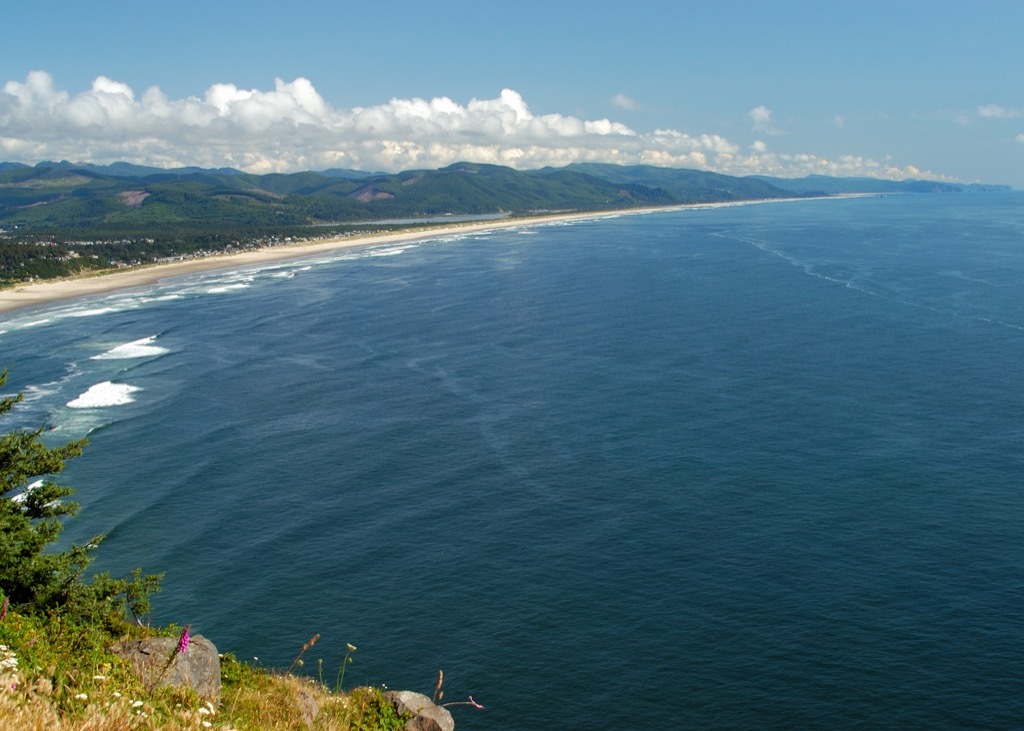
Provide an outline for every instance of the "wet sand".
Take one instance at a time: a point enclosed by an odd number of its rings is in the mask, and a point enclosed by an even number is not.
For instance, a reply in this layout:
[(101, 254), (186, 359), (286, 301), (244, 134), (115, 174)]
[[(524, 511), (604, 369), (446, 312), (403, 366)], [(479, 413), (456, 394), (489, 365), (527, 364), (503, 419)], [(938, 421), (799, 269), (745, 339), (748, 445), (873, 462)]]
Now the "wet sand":
[(492, 230), (596, 218), (682, 209), (751, 204), (765, 201), (734, 202), (604, 211), (518, 218), (430, 227), (393, 233), (343, 237), (317, 242), (281, 245), (237, 253), (221, 254), (142, 266), (110, 272), (17, 285), (10, 289), (0, 289), (0, 315), (20, 309), (155, 284), (167, 278), (208, 271), (239, 268), (274, 261), (296, 259), (349, 248), (384, 245)]

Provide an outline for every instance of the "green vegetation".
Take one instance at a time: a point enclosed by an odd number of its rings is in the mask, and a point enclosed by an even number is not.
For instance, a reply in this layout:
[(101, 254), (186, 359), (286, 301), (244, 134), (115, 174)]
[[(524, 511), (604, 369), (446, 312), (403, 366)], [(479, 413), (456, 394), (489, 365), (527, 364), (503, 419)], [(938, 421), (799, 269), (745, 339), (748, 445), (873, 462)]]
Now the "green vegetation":
[(109, 653), (106, 648), (119, 638), (87, 626), (66, 621), (58, 614), (42, 616), (9, 611), (0, 623), (0, 727), (12, 731), (61, 728), (70, 731), (122, 731), (126, 729), (167, 729), (173, 731), (208, 727), (241, 731), (272, 729), (319, 729), (333, 731), (391, 731), (404, 728), (406, 722), (377, 688), (361, 687), (343, 694), (332, 692), (316, 680), (283, 674), (242, 662), (229, 653), (221, 657), (221, 701), (218, 706), (188, 689), (163, 687), (148, 692), (124, 660)]
[(654, 187), (658, 187), (680, 201), (690, 203), (702, 203), (794, 197), (794, 193), (754, 177), (739, 178), (705, 171), (657, 167), (645, 165), (623, 166), (595, 163), (570, 164), (565, 170), (588, 175), (618, 184)]
[[(557, 212), (581, 212), (748, 198), (785, 197), (792, 194), (762, 182), (692, 171), (673, 171), (648, 167), (589, 166), (523, 171), (495, 165), (460, 163), (438, 170), (414, 170), (391, 175), (344, 172), (253, 175), (230, 170), (161, 171), (121, 163), (105, 167), (64, 163), (41, 163), (34, 167), (0, 164), (0, 284), (50, 278), (155, 262), (163, 259), (250, 248), (289, 237), (300, 240), (365, 230), (367, 221), (473, 214), (504, 214), (526, 216)], [(679, 183), (684, 172), (692, 178), (686, 186)]]
[(793, 180), (761, 176), (737, 177), (697, 170), (587, 163), (524, 172), (497, 165), (459, 163), (437, 170), (414, 170), (393, 174), (372, 174), (341, 170), (287, 174), (252, 175), (229, 169), (205, 170), (192, 168), (170, 171), (118, 163), (108, 166), (44, 163), (32, 167), (0, 162), (0, 285), (148, 264), (169, 259), (229, 252), (290, 241), (306, 241), (373, 230), (372, 221), (480, 214), (532, 215), (861, 192), (940, 193), (997, 191), (1006, 187), (816, 176)]
[[(46, 548), (56, 540), (61, 530), (60, 518), (77, 513), (78, 505), (65, 499), (74, 492), (47, 479), (63, 470), (65, 461), (81, 454), (86, 440), (73, 441), (57, 448), (48, 448), (41, 441), (43, 426), (35, 430), (15, 430), (0, 437), (0, 590), (13, 609), (33, 615), (59, 614), (65, 621), (100, 629), (110, 634), (117, 634), (126, 630), (125, 607), (137, 618), (148, 614), (150, 594), (158, 590), (160, 577), (135, 571), (130, 578), (114, 579), (104, 572), (87, 583), (83, 577), (103, 536), (97, 536), (84, 546), (74, 545), (62, 552), (45, 552)], [(0, 416), (8, 414), (23, 397), (0, 398)], [(6, 384), (7, 374), (0, 374), (0, 387)], [(9, 494), (22, 488), (15, 496)]]
[[(404, 727), (405, 721), (377, 689), (359, 688), (348, 693), (332, 692), (319, 681), (277, 673), (224, 656), (221, 663), (222, 701), (220, 708), (189, 690), (165, 688), (147, 692), (126, 661), (107, 650), (119, 640), (157, 635), (180, 636), (178, 627), (153, 628), (143, 623), (151, 596), (159, 587), (160, 575), (143, 575), (139, 569), (121, 580), (100, 573), (87, 582), (84, 575), (103, 536), (62, 551), (51, 550), (64, 518), (75, 514), (79, 507), (66, 499), (74, 492), (49, 480), (61, 471), (66, 461), (82, 454), (84, 439), (53, 448), (43, 445), (40, 430), (15, 430), (0, 437), (0, 718), (3, 729), (66, 729), (74, 731), (119, 731), (123, 729), (308, 729), (387, 731)], [(10, 413), (21, 400), (21, 396), (0, 399), (0, 417)], [(300, 658), (316, 640), (303, 647), (293, 666), (301, 664)], [(347, 645), (343, 669), (355, 648)], [(6, 384), (6, 372), (0, 375), (0, 389)]]

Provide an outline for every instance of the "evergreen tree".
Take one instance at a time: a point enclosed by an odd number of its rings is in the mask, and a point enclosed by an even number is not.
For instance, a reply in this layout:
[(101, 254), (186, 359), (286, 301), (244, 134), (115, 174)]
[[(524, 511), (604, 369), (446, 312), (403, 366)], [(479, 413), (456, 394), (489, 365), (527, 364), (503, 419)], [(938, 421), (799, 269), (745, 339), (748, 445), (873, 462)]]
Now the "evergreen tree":
[[(90, 584), (84, 581), (85, 571), (93, 559), (91, 554), (104, 537), (97, 536), (84, 546), (75, 545), (61, 552), (46, 552), (47, 547), (56, 540), (62, 529), (61, 518), (76, 515), (79, 505), (66, 499), (75, 491), (50, 481), (50, 477), (61, 472), (66, 461), (82, 454), (87, 440), (76, 440), (51, 449), (42, 442), (43, 427), (32, 430), (18, 429), (0, 436), (0, 590), (20, 612), (40, 614), (54, 612), (73, 620), (102, 624), (113, 630), (123, 623), (125, 602), (136, 618), (148, 612), (150, 595), (159, 589), (160, 576), (144, 575), (136, 569), (128, 579), (113, 579), (106, 573), (95, 576)], [(20, 394), (0, 399), (0, 417), (8, 414), (24, 397)], [(0, 374), (0, 389), (6, 384), (7, 374), (6, 370)]]

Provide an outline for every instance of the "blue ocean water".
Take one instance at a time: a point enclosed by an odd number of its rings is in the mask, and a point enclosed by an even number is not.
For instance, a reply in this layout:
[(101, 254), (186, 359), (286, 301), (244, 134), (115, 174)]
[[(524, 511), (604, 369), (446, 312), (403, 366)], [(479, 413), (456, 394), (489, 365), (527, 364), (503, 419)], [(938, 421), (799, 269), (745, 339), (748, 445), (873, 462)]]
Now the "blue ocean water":
[(191, 624), (223, 650), (281, 668), (315, 632), (323, 637), (306, 658), (308, 670), (322, 657), (331, 682), (347, 642), (359, 646), (344, 681), (427, 691), (442, 668), (448, 702), (473, 695), (487, 710), (452, 707), (458, 729), (1018, 727), (1024, 724), (1024, 507), (1021, 488), (1024, 462), (1024, 193), (813, 200), (618, 216), (392, 246), (164, 282), (156, 287), (16, 314), (0, 322), (0, 358), (27, 402), (14, 421), (53, 424), (53, 442), (89, 433), (91, 446), (65, 470), (83, 510), (64, 532), (69, 541), (107, 532), (97, 569), (167, 571), (155, 620)]

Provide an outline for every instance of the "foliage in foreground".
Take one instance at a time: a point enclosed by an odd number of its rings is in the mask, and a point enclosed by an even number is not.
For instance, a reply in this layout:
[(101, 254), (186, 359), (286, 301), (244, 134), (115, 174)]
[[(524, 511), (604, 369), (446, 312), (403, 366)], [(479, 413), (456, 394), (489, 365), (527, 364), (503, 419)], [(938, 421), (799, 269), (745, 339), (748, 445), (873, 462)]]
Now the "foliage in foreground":
[(386, 731), (403, 728), (405, 723), (378, 689), (358, 688), (344, 694), (333, 693), (317, 681), (279, 674), (238, 661), (228, 654), (222, 658), (222, 701), (219, 707), (187, 690), (163, 688), (148, 693), (124, 660), (108, 653), (106, 647), (113, 638), (62, 622), (59, 617), (41, 618), (10, 612), (0, 622), (0, 729), (65, 729), (71, 731), (110, 731), (126, 729), (185, 729), (210, 728), (246, 730), (304, 729)]

